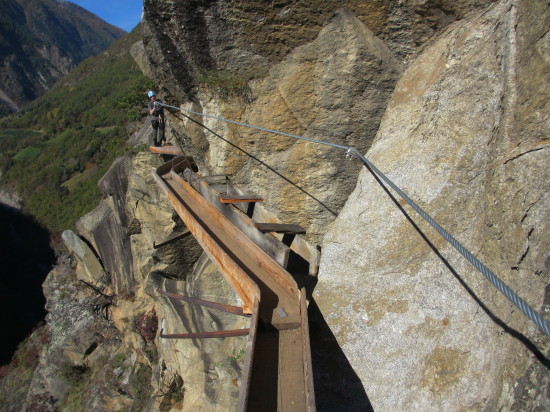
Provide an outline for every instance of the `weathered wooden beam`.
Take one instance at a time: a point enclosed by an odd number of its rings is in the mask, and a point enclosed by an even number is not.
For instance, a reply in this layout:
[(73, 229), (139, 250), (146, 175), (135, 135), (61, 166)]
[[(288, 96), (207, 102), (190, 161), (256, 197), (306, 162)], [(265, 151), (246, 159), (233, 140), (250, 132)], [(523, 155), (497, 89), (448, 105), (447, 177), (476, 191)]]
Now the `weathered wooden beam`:
[[(321, 251), (316, 247), (309, 244), (304, 238), (299, 235), (296, 235), (291, 244), (290, 249), (309, 262), (309, 274), (312, 276), (316, 276), (318, 272)], [(276, 216), (269, 212), (264, 208), (260, 206), (255, 209), (253, 219), (259, 222), (271, 222), (276, 223), (277, 221)]]
[(251, 316), (244, 313), (242, 307), (233, 306), (205, 300), (200, 299), (192, 297), (180, 295), (174, 293), (162, 291), (158, 290), (159, 294), (163, 295), (163, 296), (180, 300), (193, 304), (207, 307), (218, 310), (237, 315), (244, 316)]
[(255, 225), (258, 229), (264, 233), (279, 233), (283, 234), (281, 242), (290, 248), (297, 234), (305, 234), (305, 229), (298, 225), (294, 224), (268, 223), (256, 223)]
[[(240, 202), (236, 203), (232, 203), (233, 206), (247, 214), (248, 217), (252, 218), (252, 215), (255, 209), (255, 205), (260, 202)], [(231, 184), (227, 184), (227, 188), (225, 193), (228, 195), (238, 195), (243, 196), (247, 194)]]
[(160, 338), (169, 339), (185, 339), (208, 338), (222, 338), (229, 337), (244, 336), (249, 334), (249, 329), (247, 328), (245, 329), (228, 330), (205, 332), (198, 332), (182, 334), (164, 334), (162, 329), (160, 334)]
[(305, 234), (306, 230), (302, 227), (296, 224), (269, 223), (255, 223), (255, 226), (262, 232), (266, 233), (271, 232), (287, 234)]
[[(184, 190), (180, 181), (177, 190), (167, 184), (154, 170), (153, 176), (157, 183), (165, 193), (169, 201), (203, 249), (217, 266), (233, 289), (239, 296), (243, 302), (243, 312), (251, 315), (255, 298), (260, 300), (260, 292), (258, 287), (223, 248), (218, 244), (217, 240), (212, 237), (212, 233), (208, 227), (199, 216), (197, 212), (189, 205), (194, 201), (189, 198), (188, 194), (195, 191), (191, 188)], [(208, 216), (209, 220), (215, 220), (211, 211), (204, 211)], [(197, 206), (201, 208), (202, 204)], [(207, 202), (201, 197), (204, 202)]]
[[(215, 238), (215, 243), (222, 246), (217, 248), (222, 254), (227, 256), (225, 264), (230, 264), (235, 269), (231, 272), (245, 271), (248, 276), (248, 280), (259, 287), (261, 291), (260, 314), (264, 320), (278, 329), (286, 329), (299, 327), (300, 323), (299, 313), (298, 288), (292, 276), (271, 258), (244, 233), (222, 214), (207, 200), (195, 190), (180, 176), (172, 172), (172, 177), (169, 183), (180, 199), (186, 206), (208, 230), (210, 237)], [(247, 299), (248, 308), (251, 308), (251, 300), (257, 297), (250, 292), (244, 299), (241, 295), (243, 302)], [(288, 316), (280, 316), (275, 308), (282, 308)], [(224, 264), (217, 265), (223, 273), (225, 269)], [(216, 254), (212, 254), (216, 260)]]
[(313, 376), (311, 352), (307, 306), (306, 293), (306, 289), (302, 288), (300, 292), (300, 298), (301, 324), (302, 346), (303, 365), (305, 378), (306, 412), (316, 412), (316, 407)]
[(277, 405), (285, 405), (290, 409), (282, 408), (280, 410), (305, 411), (306, 401), (304, 394), (305, 386), (305, 376), (303, 368), (303, 358), (301, 336), (301, 329), (279, 331), (278, 360)]
[(156, 173), (160, 176), (162, 176), (168, 173), (173, 169), (182, 167), (183, 169), (187, 168), (191, 168), (191, 159), (187, 157), (183, 156), (177, 156), (171, 160), (161, 165), (156, 169)]
[(159, 154), (176, 155), (181, 155), (182, 153), (181, 149), (179, 147), (173, 146), (150, 146), (149, 148), (150, 152)]
[(225, 204), (220, 201), (218, 196), (218, 192), (208, 185), (204, 179), (196, 175), (190, 170), (186, 170), (184, 173), (185, 180), (206, 199), (233, 224), (273, 259), (283, 267), (287, 267), (290, 254), (290, 249), (273, 236), (267, 236), (259, 231), (252, 220), (230, 204)]
[(174, 158), (172, 162), (172, 166), (173, 165), (171, 170), (177, 173), (183, 172), (184, 170), (188, 169), (192, 170), (194, 166), (194, 162), (192, 158), (188, 157), (179, 156), (175, 158)]
[(264, 200), (260, 197), (256, 197), (251, 195), (237, 195), (219, 194), (219, 198), (222, 203), (241, 203), (260, 202)]
[(210, 175), (208, 176), (202, 176), (202, 178), (206, 183), (210, 185), (215, 184), (224, 184), (228, 182), (228, 180), (227, 176), (223, 175)]

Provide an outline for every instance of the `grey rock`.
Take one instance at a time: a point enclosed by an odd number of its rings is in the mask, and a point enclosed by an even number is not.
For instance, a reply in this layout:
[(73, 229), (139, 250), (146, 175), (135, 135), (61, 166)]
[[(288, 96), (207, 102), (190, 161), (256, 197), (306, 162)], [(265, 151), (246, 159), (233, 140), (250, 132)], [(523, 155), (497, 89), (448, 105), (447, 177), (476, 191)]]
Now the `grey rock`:
[(77, 276), (82, 280), (94, 285), (102, 281), (105, 275), (105, 272), (97, 257), (89, 246), (71, 230), (67, 230), (62, 233), (62, 237), (67, 247), (81, 263), (83, 267), (83, 271), (77, 271)]
[(98, 184), (103, 194), (107, 196), (100, 206), (83, 218), (77, 225), (79, 230), (94, 246), (101, 259), (105, 269), (111, 276), (116, 293), (121, 294), (130, 293), (133, 289), (135, 282), (133, 267), (132, 250), (130, 246), (130, 240), (127, 234), (127, 228), (129, 221), (126, 206), (126, 194), (128, 186), (128, 174), (131, 169), (131, 162), (129, 158), (118, 158)]
[[(502, 1), (486, 11), (451, 25), (443, 34), (429, 42), (399, 81), (367, 158), (537, 310), (543, 310), (548, 282), (548, 218), (550, 211), (547, 129), (549, 123), (548, 66), (542, 47), (535, 47), (548, 30), (548, 6), (542, 1)], [(367, 171), (362, 172), (352, 195), (324, 238), (316, 301), (363, 387), (375, 410), (514, 410), (514, 396), (527, 411), (546, 402), (548, 394), (544, 376), (548, 339), (432, 229), (401, 200), (392, 201)], [(524, 390), (513, 392), (517, 381)], [(525, 397), (525, 381), (532, 395)], [(415, 225), (406, 219), (409, 214)]]

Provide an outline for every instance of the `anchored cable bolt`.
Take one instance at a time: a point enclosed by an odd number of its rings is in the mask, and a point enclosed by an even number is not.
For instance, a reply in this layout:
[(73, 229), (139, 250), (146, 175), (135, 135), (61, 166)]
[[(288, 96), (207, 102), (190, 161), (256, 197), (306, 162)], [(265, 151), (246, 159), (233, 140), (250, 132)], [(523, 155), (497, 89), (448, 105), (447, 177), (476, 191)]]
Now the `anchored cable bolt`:
[(355, 160), (359, 160), (361, 163), (361, 156), (359, 151), (354, 147), (349, 147), (346, 152), (346, 158), (348, 159)]

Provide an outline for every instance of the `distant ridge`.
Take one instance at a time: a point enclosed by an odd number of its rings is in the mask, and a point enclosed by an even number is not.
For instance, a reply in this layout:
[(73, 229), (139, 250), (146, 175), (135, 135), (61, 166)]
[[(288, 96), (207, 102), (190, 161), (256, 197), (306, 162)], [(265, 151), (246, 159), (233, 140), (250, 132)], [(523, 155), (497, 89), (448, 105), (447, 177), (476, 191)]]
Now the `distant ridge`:
[(109, 24), (98, 17), (75, 4), (58, 0), (0, 0), (0, 87), (0, 117), (12, 113), (24, 104), (38, 97), (48, 90), (58, 79), (66, 74), (86, 58), (96, 55), (107, 48), (113, 41), (124, 35), (125, 31)]

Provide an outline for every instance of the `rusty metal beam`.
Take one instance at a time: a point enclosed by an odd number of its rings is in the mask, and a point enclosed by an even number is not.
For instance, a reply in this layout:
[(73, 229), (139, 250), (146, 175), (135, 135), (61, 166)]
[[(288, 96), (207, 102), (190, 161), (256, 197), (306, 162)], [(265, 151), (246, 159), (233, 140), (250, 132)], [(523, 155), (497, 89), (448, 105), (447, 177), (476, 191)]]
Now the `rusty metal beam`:
[(245, 327), (245, 329), (225, 330), (220, 331), (200, 332), (181, 334), (163, 334), (163, 330), (161, 329), (160, 338), (169, 339), (184, 339), (207, 338), (220, 338), (241, 336), (245, 336), (249, 334), (249, 329)]
[(237, 315), (244, 316), (250, 316), (249, 314), (245, 314), (242, 307), (238, 307), (219, 303), (200, 299), (192, 297), (180, 295), (174, 293), (162, 291), (158, 290), (159, 294), (167, 297), (185, 301), (189, 303), (207, 307), (218, 310)]
[(254, 312), (251, 319), (250, 326), (250, 333), (249, 333), (246, 345), (246, 353), (244, 362), (238, 401), (237, 412), (246, 412), (248, 409), (248, 404), (250, 391), (255, 350), (258, 332), (259, 306), (259, 302), (257, 299), (254, 303)]

